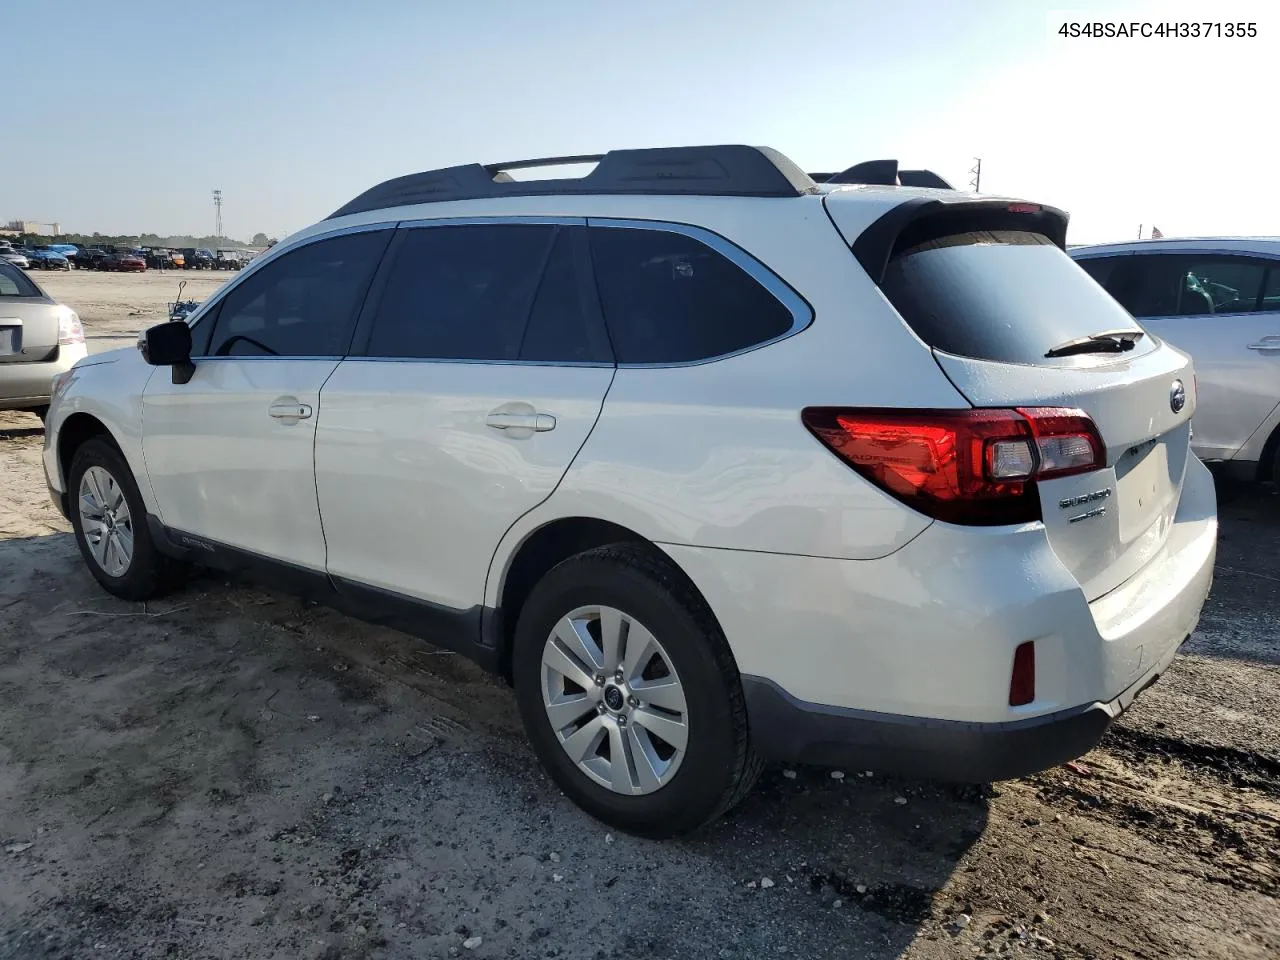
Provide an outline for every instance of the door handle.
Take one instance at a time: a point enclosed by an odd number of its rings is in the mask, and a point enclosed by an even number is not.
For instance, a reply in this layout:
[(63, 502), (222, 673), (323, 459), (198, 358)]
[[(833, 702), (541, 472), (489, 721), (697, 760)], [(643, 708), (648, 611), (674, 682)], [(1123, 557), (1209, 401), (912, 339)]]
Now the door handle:
[(295, 398), (280, 398), (273, 402), (268, 409), (269, 415), (275, 419), (294, 422), (311, 417), (313, 410), (309, 404), (301, 403)]
[(492, 428), (500, 430), (520, 430), (534, 432), (546, 432), (554, 429), (556, 425), (556, 418), (550, 414), (532, 413), (520, 413), (492, 412), (486, 416), (486, 425)]

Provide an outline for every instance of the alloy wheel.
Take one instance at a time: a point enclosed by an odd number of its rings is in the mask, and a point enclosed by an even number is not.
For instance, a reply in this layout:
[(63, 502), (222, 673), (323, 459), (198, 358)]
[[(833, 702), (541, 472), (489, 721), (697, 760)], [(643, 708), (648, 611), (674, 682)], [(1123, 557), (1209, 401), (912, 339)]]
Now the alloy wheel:
[(559, 621), (545, 642), (542, 656), (541, 691), (545, 713), (562, 748), (583, 774), (617, 794), (649, 795), (667, 784), (678, 771), (688, 745), (688, 713), (684, 689), (666, 650), (647, 628), (620, 610), (606, 605), (577, 608)]

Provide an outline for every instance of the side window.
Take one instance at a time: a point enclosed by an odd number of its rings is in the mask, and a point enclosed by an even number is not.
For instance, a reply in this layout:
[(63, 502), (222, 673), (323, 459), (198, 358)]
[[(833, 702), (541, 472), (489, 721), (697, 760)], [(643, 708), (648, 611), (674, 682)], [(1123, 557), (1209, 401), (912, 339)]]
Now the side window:
[(1091, 278), (1109, 292), (1113, 292), (1112, 280), (1117, 266), (1124, 258), (1120, 257), (1104, 257), (1083, 258), (1076, 261), (1082, 269), (1091, 276)]
[(308, 244), (284, 255), (247, 278), (224, 298), (216, 308), (207, 356), (241, 356), (322, 357), (345, 355), (355, 320), (373, 274), (390, 238), (389, 230), (348, 234)]
[(1185, 259), (1181, 298), (1178, 311), (1180, 315), (1208, 315), (1226, 313), (1255, 312), (1262, 296), (1269, 264), (1265, 261), (1233, 256), (1199, 257), (1191, 256)]
[(1118, 264), (1109, 281), (1108, 291), (1137, 319), (1177, 315), (1185, 274), (1182, 270), (1183, 260), (1179, 256), (1168, 255), (1138, 254), (1122, 258), (1124, 263)]
[(575, 256), (575, 236), (586, 228), (574, 227), (560, 230), (538, 288), (519, 352), (520, 360), (548, 362), (607, 362), (613, 359), (604, 329), (599, 322), (599, 308), (586, 301), (586, 294)]
[(530, 313), (557, 229), (553, 225), (497, 224), (412, 228), (405, 232), (378, 302), (365, 354), (370, 357), (497, 361), (518, 359)]
[(1269, 266), (1266, 280), (1259, 309), (1263, 311), (1274, 312), (1280, 311), (1280, 261), (1275, 261)]
[(677, 363), (710, 359), (766, 342), (787, 333), (794, 323), (791, 311), (746, 271), (699, 240), (677, 233), (655, 229), (590, 227), (591, 251), (600, 299), (618, 363)]

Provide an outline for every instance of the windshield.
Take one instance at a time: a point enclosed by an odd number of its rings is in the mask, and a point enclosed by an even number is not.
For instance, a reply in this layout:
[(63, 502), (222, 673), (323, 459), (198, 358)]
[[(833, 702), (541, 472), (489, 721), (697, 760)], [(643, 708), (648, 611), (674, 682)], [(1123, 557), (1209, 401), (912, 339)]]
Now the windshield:
[(19, 269), (0, 259), (0, 297), (43, 297), (42, 291)]
[[(881, 286), (889, 300), (921, 339), (939, 350), (959, 356), (999, 362), (1040, 365), (1074, 365), (1116, 358), (1114, 353), (1046, 359), (1046, 353), (1067, 342), (1105, 332), (1142, 330), (1131, 316), (1062, 250), (1041, 234), (1018, 231), (977, 231), (938, 238), (902, 252), (891, 261)], [(1149, 339), (1139, 341), (1135, 351), (1119, 355), (1131, 357), (1154, 348)]]

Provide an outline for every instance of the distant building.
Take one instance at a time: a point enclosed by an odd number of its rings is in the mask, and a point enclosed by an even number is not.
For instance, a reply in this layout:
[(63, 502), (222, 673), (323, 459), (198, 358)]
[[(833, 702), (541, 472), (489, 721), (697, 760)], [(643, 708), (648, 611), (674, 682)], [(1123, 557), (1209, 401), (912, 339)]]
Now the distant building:
[(12, 220), (4, 228), (6, 232), (17, 234), (35, 234), (45, 236), (57, 236), (62, 234), (59, 223), (48, 223), (20, 220)]

